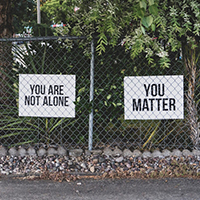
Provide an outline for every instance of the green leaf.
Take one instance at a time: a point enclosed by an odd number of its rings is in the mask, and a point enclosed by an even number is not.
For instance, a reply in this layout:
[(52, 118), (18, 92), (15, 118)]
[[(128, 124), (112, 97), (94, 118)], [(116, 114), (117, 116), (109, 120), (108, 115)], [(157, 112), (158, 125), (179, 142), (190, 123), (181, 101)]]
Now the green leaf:
[(157, 130), (160, 125), (161, 121), (159, 121), (157, 125), (147, 140), (143, 145), (143, 148), (146, 146), (148, 142), (152, 139), (155, 134)]
[(147, 6), (145, 1), (143, 0), (144, 1), (140, 1), (139, 6), (140, 4), (140, 8), (144, 8), (145, 11)]
[(151, 5), (149, 8), (149, 12), (153, 15), (158, 15), (158, 9), (156, 5)]
[(97, 43), (98, 44), (96, 48), (96, 49), (99, 53), (100, 56), (103, 50), (104, 53), (105, 51), (105, 46), (108, 44), (107, 39), (107, 38), (103, 32), (102, 34), (101, 32), (100, 37)]
[(145, 29), (142, 25), (141, 28), (142, 32), (145, 36)]
[(113, 102), (112, 103), (114, 107), (116, 107), (118, 106)]
[(107, 101), (108, 100), (111, 98), (111, 94), (110, 93), (107, 97)]
[(145, 11), (146, 10), (142, 9), (138, 8), (137, 11), (137, 15), (142, 18), (143, 16), (144, 18)]
[(80, 98), (81, 100), (80, 96), (77, 98), (77, 102), (80, 102)]
[(17, 133), (12, 133), (4, 135), (2, 135), (1, 134), (0, 139), (4, 138), (11, 137), (23, 134), (25, 134), (25, 132), (15, 132)]
[(151, 5), (149, 6), (154, 5), (154, 0), (149, 0), (149, 5)]
[(153, 22), (153, 17), (151, 16), (146, 16), (148, 17), (143, 17), (142, 20), (142, 24), (147, 28), (149, 28)]
[(111, 85), (110, 89), (116, 89), (117, 87), (115, 85)]
[(83, 87), (78, 90), (78, 94), (80, 94), (85, 91), (85, 87)]
[(53, 127), (52, 126), (49, 132), (50, 133), (56, 128), (63, 122), (64, 118), (61, 119), (57, 122), (55, 123)]
[(105, 106), (108, 106), (107, 101), (104, 101)]
[(151, 24), (151, 27), (152, 31), (155, 31), (156, 27), (155, 24)]

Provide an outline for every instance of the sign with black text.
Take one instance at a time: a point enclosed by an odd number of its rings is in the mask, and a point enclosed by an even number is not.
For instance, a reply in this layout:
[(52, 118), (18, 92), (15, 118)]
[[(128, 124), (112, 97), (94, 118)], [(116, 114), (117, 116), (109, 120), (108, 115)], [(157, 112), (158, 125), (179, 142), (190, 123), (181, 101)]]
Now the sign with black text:
[(75, 97), (75, 75), (58, 75), (36, 74), (19, 74), (19, 116), (45, 117), (68, 117), (75, 118), (75, 103), (74, 105)]
[(150, 119), (184, 119), (184, 103), (183, 80), (183, 75), (173, 75), (171, 76), (139, 76), (133, 77), (129, 76), (124, 78), (124, 115), (125, 119), (129, 120), (134, 119), (145, 119), (143, 120)]

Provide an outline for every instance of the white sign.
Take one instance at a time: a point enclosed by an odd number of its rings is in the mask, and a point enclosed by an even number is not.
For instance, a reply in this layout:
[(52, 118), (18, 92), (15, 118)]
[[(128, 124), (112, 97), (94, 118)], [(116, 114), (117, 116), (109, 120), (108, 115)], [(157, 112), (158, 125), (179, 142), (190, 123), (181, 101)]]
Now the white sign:
[(173, 75), (171, 76), (148, 76), (124, 77), (124, 106), (125, 118), (126, 120), (137, 119), (143, 120), (150, 119), (184, 119), (184, 97), (183, 75)]
[(75, 118), (75, 103), (74, 105), (75, 97), (75, 75), (61, 75), (27, 74), (19, 74), (19, 116), (45, 117), (68, 117)]

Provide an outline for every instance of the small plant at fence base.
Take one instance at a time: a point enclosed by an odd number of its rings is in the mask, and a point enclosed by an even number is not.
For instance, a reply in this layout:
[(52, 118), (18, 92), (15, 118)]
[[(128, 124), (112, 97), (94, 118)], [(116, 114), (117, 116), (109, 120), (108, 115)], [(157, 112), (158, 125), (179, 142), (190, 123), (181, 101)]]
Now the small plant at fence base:
[(105, 128), (108, 133), (109, 133), (110, 137), (108, 140), (112, 146), (118, 144), (120, 148), (141, 149), (145, 150), (146, 149), (150, 150), (158, 148), (164, 149), (166, 148), (171, 150), (177, 148), (184, 149), (183, 145), (187, 147), (192, 146), (191, 140), (188, 135), (185, 134), (189, 131), (185, 125), (187, 120), (145, 120), (147, 121), (141, 120), (125, 120), (122, 114), (119, 119), (120, 123), (118, 126), (115, 122), (110, 122)]

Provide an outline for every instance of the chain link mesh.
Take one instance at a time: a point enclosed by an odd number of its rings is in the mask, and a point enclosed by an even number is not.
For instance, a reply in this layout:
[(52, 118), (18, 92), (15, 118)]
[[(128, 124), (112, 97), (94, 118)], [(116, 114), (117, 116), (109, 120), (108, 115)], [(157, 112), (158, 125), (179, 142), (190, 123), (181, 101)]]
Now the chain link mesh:
[[(95, 52), (94, 67), (94, 97), (92, 103), (90, 100), (90, 74), (91, 56), (85, 52), (91, 53), (90, 46), (86, 49), (79, 46), (83, 38), (71, 39), (69, 45), (69, 38), (62, 38), (62, 39), (51, 37), (47, 38), (34, 38), (6, 41), (1, 40), (0, 45), (0, 65), (1, 85), (0, 100), (1, 104), (0, 141), (2, 145), (9, 146), (13, 146), (29, 144), (33, 145), (48, 144), (64, 145), (68, 148), (88, 148), (89, 116), (92, 108), (94, 113), (93, 124), (93, 148), (101, 148), (107, 146), (118, 146), (121, 148), (137, 149), (174, 148), (194, 148), (190, 138), (190, 129), (185, 115), (185, 119), (144, 119), (124, 120), (124, 77), (131, 77), (158, 76), (170, 75), (186, 75), (182, 61), (178, 53), (171, 53), (169, 57), (171, 61), (170, 67), (163, 69), (159, 67), (158, 60), (155, 60), (155, 65), (153, 68), (147, 61), (144, 54), (140, 54), (136, 59), (131, 59), (130, 52), (124, 50), (124, 47), (120, 45), (114, 48), (108, 46), (105, 53), (99, 55)], [(61, 75), (75, 75), (75, 113), (75, 117), (41, 117), (37, 116), (38, 112), (45, 113), (45, 110), (38, 110), (33, 105), (33, 110), (27, 112), (31, 113), (35, 112), (35, 116), (19, 116), (19, 97), (19, 75), (29, 74), (34, 75)], [(44, 98), (41, 93), (45, 91), (42, 85), (46, 85), (46, 92), (48, 92), (49, 84), (52, 80), (42, 78), (34, 89), (32, 81), (24, 77), (22, 93), (24, 88), (28, 88), (32, 84), (32, 91)], [(61, 87), (63, 80), (54, 79), (53, 85), (58, 87), (53, 90), (57, 95), (61, 97), (65, 91)], [(60, 106), (57, 111), (64, 115), (69, 111)], [(63, 103), (62, 100), (55, 97), (53, 106)], [(33, 102), (28, 98), (26, 104), (37, 104), (37, 99), (35, 96)], [(187, 91), (187, 81), (185, 78), (184, 83), (184, 90)], [(177, 90), (177, 86), (173, 90), (178, 94), (182, 92)], [(73, 84), (69, 86), (68, 91), (72, 88)], [(176, 84), (170, 82), (169, 85)], [(188, 113), (185, 108), (184, 113)], [(178, 82), (176, 85), (182, 84)]]

